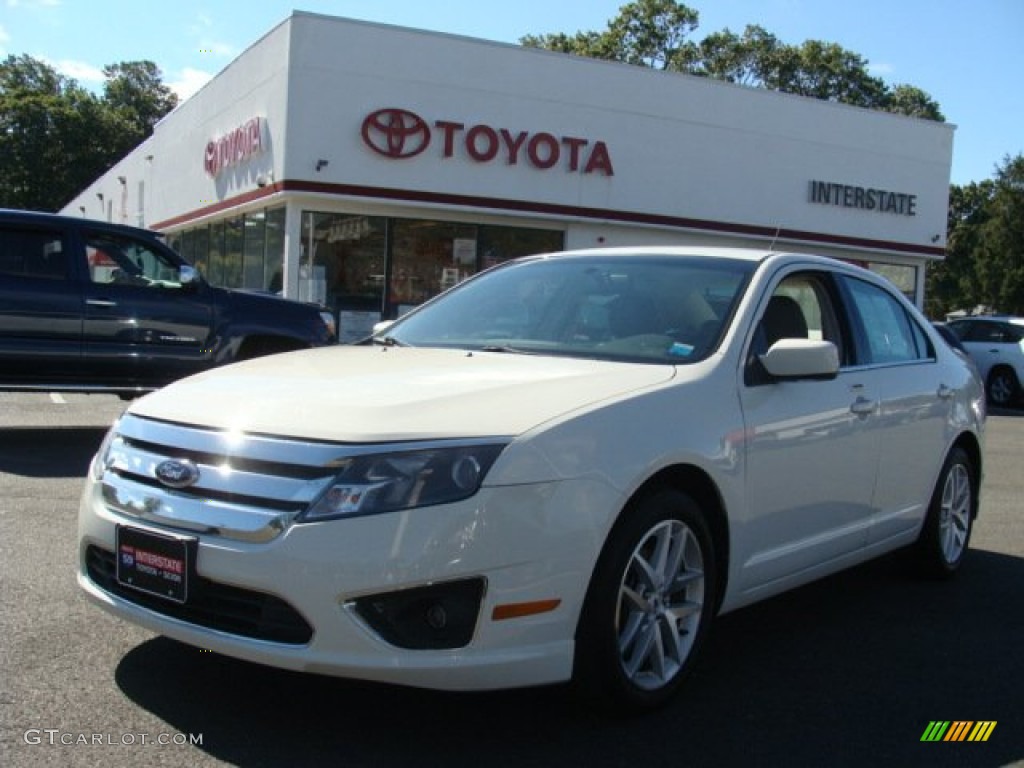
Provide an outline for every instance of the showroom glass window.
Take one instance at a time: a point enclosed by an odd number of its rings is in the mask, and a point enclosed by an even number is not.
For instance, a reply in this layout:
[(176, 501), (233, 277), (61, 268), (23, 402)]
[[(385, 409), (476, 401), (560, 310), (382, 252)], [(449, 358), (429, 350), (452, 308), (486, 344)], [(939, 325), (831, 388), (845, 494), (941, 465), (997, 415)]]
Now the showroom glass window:
[(516, 257), (559, 250), (563, 247), (564, 237), (562, 231), (418, 220), (394, 220), (392, 258), (389, 274), (388, 311), (393, 315), (400, 315), (417, 305), (462, 281), (479, 271)]
[(379, 217), (329, 213), (305, 212), (302, 217), (302, 240), (299, 279), (299, 299), (314, 302), (333, 309), (357, 307), (380, 311), (385, 281), (386, 239), (386, 219)]
[(238, 288), (243, 286), (243, 256), (244, 230), (243, 217), (238, 216), (225, 220), (224, 259), (224, 271), (222, 279), (222, 283), (225, 287)]
[(210, 224), (208, 259), (208, 270), (205, 274), (210, 283), (217, 285), (224, 285), (225, 261), (224, 241), (226, 228), (224, 221), (217, 221)]
[[(298, 292), (292, 298), (316, 303), (335, 311), (369, 312), (388, 317), (397, 316), (483, 269), (520, 256), (563, 249), (564, 233), (560, 230), (392, 218), (346, 213), (304, 211), (301, 215), (301, 236)], [(281, 293), (283, 288), (286, 210), (281, 206), (252, 212), (173, 233), (167, 243), (198, 268), (212, 285)]]
[(263, 289), (272, 293), (280, 293), (283, 289), (283, 267), (285, 239), (286, 210), (282, 207), (267, 210), (266, 214), (264, 264), (263, 275)]
[(912, 302), (916, 303), (917, 295), (917, 284), (918, 268), (913, 266), (875, 262), (871, 262), (866, 265), (868, 269), (881, 275), (887, 279), (895, 286)]
[(284, 235), (286, 211), (283, 206), (252, 212), (173, 233), (167, 237), (168, 245), (197, 267), (211, 284), (231, 288), (244, 288), (258, 291), (281, 292), (283, 284)]
[(390, 317), (399, 315), (481, 270), (515, 257), (562, 249), (564, 239), (562, 231), (417, 219), (404, 219), (307, 211), (302, 214), (302, 251), (299, 298), (321, 304), (334, 310), (364, 310)]
[(477, 272), (477, 250), (476, 227), (468, 224), (419, 220), (397, 220), (394, 224), (394, 235), (389, 286), (389, 302), (400, 314), (453, 286)]
[(208, 266), (208, 262), (210, 246), (210, 226), (203, 226), (198, 228), (194, 232), (194, 256), (192, 262), (200, 271), (205, 274)]

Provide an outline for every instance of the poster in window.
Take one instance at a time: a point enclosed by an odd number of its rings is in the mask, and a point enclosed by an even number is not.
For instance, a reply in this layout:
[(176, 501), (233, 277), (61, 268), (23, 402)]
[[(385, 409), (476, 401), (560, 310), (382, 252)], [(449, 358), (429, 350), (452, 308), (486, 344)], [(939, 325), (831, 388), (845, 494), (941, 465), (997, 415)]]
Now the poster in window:
[(459, 238), (453, 239), (453, 263), (460, 266), (471, 267), (475, 266), (476, 262), (476, 257), (477, 243), (475, 239)]

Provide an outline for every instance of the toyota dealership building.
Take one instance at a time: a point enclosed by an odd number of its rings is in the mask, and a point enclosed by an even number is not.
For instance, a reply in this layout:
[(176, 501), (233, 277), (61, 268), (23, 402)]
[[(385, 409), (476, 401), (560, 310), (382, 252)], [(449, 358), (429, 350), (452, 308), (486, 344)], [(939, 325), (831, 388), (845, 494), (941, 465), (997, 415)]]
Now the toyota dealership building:
[(944, 255), (953, 126), (693, 77), (467, 38), (297, 12), (264, 36), (157, 125), (153, 135), (65, 207), (63, 212), (158, 229), (215, 284), (274, 292), (320, 303), (336, 312), (343, 340), (357, 339), (377, 320), (395, 316), (481, 269), (515, 256), (556, 249), (639, 244), (740, 245), (824, 254), (861, 263), (884, 273), (920, 304), (926, 263)]

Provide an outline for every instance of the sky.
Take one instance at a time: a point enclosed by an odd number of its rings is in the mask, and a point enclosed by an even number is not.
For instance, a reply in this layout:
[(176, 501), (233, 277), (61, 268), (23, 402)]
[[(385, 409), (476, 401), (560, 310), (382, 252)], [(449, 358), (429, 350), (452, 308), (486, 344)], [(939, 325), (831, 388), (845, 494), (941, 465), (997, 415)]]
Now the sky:
[[(25, 54), (44, 61), (86, 87), (100, 92), (104, 65), (147, 59), (157, 63), (166, 84), (184, 99), (295, 10), (456, 34), (514, 44), (526, 35), (604, 30), (626, 0), (247, 0), (0, 0), (0, 58)], [(891, 85), (906, 83), (922, 89), (937, 101), (948, 122), (956, 125), (951, 182), (960, 185), (991, 178), (1007, 156), (1024, 155), (1024, 44), (1024, 0), (691, 0), (685, 4), (699, 12), (699, 27), (690, 35), (695, 42), (726, 27), (740, 34), (747, 24), (758, 24), (785, 43), (797, 45), (810, 38), (836, 43), (867, 60), (871, 73)]]

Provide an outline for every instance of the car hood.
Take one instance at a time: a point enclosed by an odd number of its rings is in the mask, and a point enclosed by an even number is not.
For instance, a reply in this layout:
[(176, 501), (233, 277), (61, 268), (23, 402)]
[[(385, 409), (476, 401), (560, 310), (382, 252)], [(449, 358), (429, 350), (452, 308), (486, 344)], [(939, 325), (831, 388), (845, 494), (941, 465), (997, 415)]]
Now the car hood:
[(633, 364), (503, 353), (393, 347), (334, 347), (271, 356), (217, 369), (179, 381), (134, 403), (130, 411), (141, 416), (210, 428), (340, 442), (372, 442), (484, 436), (514, 436), (571, 411), (666, 382), (676, 374), (673, 366)]

